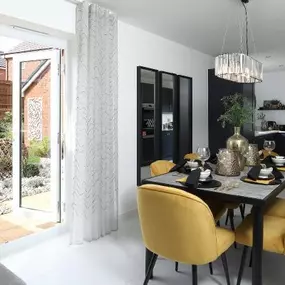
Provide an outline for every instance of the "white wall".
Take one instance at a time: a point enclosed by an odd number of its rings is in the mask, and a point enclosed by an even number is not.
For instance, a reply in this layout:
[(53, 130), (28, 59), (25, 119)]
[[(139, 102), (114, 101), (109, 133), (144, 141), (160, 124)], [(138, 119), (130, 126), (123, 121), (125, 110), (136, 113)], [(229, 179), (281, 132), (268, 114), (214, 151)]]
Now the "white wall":
[[(121, 22), (119, 24), (119, 212), (124, 213), (133, 209), (136, 207), (136, 98), (136, 67), (140, 65), (192, 77), (193, 81), (194, 106), (193, 115), (193, 147), (196, 148), (198, 144), (203, 145), (207, 145), (208, 141), (207, 82), (207, 69), (213, 67), (213, 58), (183, 46), (131, 26)], [(42, 31), (46, 31), (52, 35), (67, 39), (74, 37), (75, 27), (75, 6), (62, 0), (16, 0), (12, 1), (0, 0), (0, 23), (14, 25), (18, 25)], [(67, 155), (72, 152), (72, 148), (66, 150)], [(73, 77), (73, 82), (77, 80)], [(71, 53), (68, 57), (72, 58)], [(71, 110), (72, 106), (67, 109)]]
[(121, 22), (119, 24), (119, 180), (120, 202), (120, 213), (136, 208), (136, 159), (137, 155), (136, 140), (136, 107), (137, 97), (136, 70), (137, 66), (143, 66), (174, 73), (192, 77), (193, 79), (193, 99), (194, 103), (193, 114), (193, 148), (195, 149), (198, 144), (203, 145), (208, 145), (208, 107), (207, 103), (208, 91), (208, 69), (213, 67), (213, 58), (183, 46)]
[[(256, 89), (257, 108), (263, 106), (263, 100), (270, 100), (275, 99), (280, 100), (285, 105), (285, 71), (281, 71), (279, 72), (272, 72), (264, 73), (264, 79), (262, 83), (256, 84), (255, 91)], [(285, 124), (285, 110), (280, 111), (261, 111), (266, 114), (266, 118), (264, 118), (268, 121), (275, 121), (279, 124)], [(259, 121), (257, 125), (261, 125)]]

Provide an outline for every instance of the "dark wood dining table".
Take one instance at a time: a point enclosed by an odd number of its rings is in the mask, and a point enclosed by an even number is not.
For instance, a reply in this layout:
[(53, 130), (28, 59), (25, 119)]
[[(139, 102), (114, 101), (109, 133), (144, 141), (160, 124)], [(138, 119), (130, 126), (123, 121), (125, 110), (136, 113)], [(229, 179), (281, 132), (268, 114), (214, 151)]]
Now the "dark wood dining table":
[[(176, 181), (186, 175), (176, 172), (172, 172), (162, 175), (149, 178), (143, 180), (142, 184), (153, 184), (177, 188), (195, 195), (204, 200), (211, 200), (225, 202), (234, 202), (236, 203), (252, 205), (253, 225), (253, 243), (252, 256), (253, 260), (252, 265), (252, 285), (262, 285), (262, 265), (263, 243), (263, 211), (266, 205), (280, 194), (285, 188), (285, 183), (284, 179), (280, 185), (265, 185), (245, 183), (240, 180), (241, 177), (227, 177), (219, 176), (214, 174), (213, 179), (220, 181), (223, 185), (236, 182), (235, 187), (231, 189), (215, 188), (201, 188), (199, 187), (195, 190), (191, 190), (186, 186)], [(146, 270), (153, 254), (146, 248)], [(243, 172), (241, 176), (246, 175)]]

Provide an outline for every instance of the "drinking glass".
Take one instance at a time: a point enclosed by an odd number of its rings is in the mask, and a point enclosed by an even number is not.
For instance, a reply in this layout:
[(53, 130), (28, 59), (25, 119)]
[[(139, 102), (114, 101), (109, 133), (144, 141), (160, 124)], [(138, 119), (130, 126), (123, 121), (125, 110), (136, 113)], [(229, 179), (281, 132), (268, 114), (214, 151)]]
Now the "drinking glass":
[(204, 166), (206, 159), (207, 161), (210, 157), (210, 151), (209, 147), (198, 147), (197, 152), (196, 152), (199, 156), (200, 159), (202, 163), (202, 166)]
[(271, 153), (275, 148), (276, 146), (275, 141), (271, 140), (265, 140), (263, 146), (266, 151), (268, 151), (268, 154), (271, 155)]

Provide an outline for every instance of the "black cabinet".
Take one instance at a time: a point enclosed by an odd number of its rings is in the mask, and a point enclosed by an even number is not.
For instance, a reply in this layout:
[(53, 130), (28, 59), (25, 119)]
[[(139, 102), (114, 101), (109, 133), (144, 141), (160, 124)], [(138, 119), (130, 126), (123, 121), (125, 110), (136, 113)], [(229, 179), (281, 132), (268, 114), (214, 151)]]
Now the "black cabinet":
[[(224, 113), (224, 108), (221, 101), (222, 97), (234, 94), (239, 93), (243, 94), (248, 100), (252, 106), (253, 110), (255, 107), (255, 101), (254, 84), (242, 84), (233, 82), (216, 77), (214, 68), (208, 71), (208, 119), (209, 141), (209, 145), (212, 155), (216, 154), (220, 148), (226, 147), (226, 142), (229, 137), (233, 134), (233, 127), (231, 126), (222, 127), (221, 123), (217, 121), (220, 115)], [(251, 143), (254, 138), (254, 127), (253, 122), (245, 125), (242, 129), (242, 133)]]
[(166, 88), (162, 88), (161, 101), (162, 108), (162, 112), (168, 113), (172, 113), (173, 111), (173, 89)]
[(137, 70), (137, 184), (140, 185), (142, 178), (146, 178), (145, 176), (148, 171), (147, 167), (154, 161), (163, 159), (172, 161), (176, 163), (188, 153), (192, 151), (192, 78), (187, 77), (143, 67), (138, 67)]
[(165, 160), (171, 160), (173, 155), (173, 131), (162, 131), (162, 159)]
[(254, 138), (253, 142), (257, 144), (259, 149), (263, 149), (264, 140), (274, 140), (276, 144), (276, 149), (275, 147), (274, 152), (279, 153), (277, 154), (285, 156), (285, 134), (282, 134), (279, 133), (275, 134), (270, 134), (259, 136)]

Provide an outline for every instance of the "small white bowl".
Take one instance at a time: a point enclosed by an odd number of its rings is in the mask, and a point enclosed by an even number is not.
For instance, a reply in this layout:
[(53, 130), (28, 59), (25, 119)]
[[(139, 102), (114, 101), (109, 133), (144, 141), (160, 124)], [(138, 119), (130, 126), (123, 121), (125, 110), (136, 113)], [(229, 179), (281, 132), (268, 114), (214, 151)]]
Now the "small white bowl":
[(204, 181), (210, 176), (211, 172), (212, 171), (208, 169), (206, 170), (201, 172), (200, 175), (200, 179), (198, 180), (203, 181)]
[(199, 163), (194, 161), (187, 161), (187, 165), (192, 169), (197, 169), (199, 167)]
[(280, 156), (275, 156), (277, 157), (272, 157), (273, 162), (278, 166), (283, 166), (285, 163), (285, 158)]
[(268, 176), (272, 173), (273, 169), (272, 167), (268, 168), (265, 168), (260, 170), (260, 174), (259, 177), (262, 178), (268, 178)]

